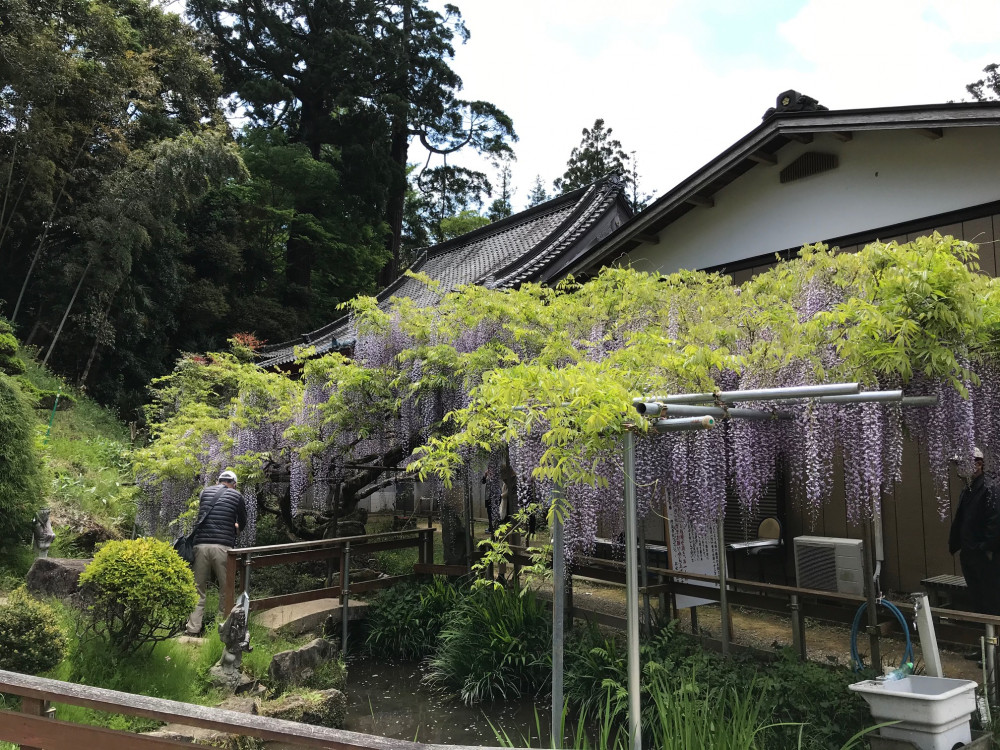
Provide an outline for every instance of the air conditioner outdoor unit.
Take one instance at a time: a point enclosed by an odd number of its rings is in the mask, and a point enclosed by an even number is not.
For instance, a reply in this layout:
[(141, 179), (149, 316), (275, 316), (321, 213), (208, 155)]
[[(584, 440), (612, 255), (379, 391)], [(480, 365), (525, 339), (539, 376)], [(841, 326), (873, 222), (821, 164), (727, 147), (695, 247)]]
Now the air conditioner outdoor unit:
[(809, 536), (800, 536), (793, 539), (796, 579), (798, 587), (842, 593), (862, 595), (864, 591), (863, 541), (853, 539)]

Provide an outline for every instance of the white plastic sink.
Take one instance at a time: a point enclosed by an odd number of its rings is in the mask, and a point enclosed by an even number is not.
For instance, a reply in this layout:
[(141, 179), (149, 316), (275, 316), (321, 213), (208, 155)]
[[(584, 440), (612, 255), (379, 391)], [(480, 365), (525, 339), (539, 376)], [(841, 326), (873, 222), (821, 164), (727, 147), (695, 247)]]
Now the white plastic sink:
[(860, 694), (869, 705), (872, 715), (878, 722), (895, 721), (900, 723), (879, 730), (882, 736), (908, 741), (921, 750), (950, 750), (958, 744), (966, 744), (971, 741), (970, 716), (976, 709), (975, 696), (976, 682), (964, 680), (915, 675), (892, 681), (869, 680), (849, 685), (851, 690)]

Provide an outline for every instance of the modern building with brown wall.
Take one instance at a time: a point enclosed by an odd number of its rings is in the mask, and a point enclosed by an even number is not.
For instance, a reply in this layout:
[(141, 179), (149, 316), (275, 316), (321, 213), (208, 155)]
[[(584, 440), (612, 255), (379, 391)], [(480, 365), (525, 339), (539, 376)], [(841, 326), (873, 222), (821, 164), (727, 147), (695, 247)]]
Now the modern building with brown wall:
[[(832, 111), (795, 92), (784, 92), (755, 129), (606, 238), (586, 255), (562, 266), (558, 272), (585, 276), (606, 265), (629, 265), (639, 270), (670, 273), (683, 268), (722, 271), (739, 283), (774, 264), (776, 255), (789, 259), (804, 245), (820, 242), (851, 252), (874, 240), (904, 242), (935, 231), (979, 243), (982, 272), (996, 275), (1000, 260), (994, 241), (1000, 233), (1000, 102), (947, 104)], [(946, 545), (950, 518), (941, 519), (927, 464), (917, 444), (909, 442), (904, 449), (903, 480), (883, 503), (884, 560), (882, 587), (901, 592), (918, 591), (923, 577), (959, 573)], [(792, 538), (801, 535), (863, 539), (864, 529), (848, 524), (843, 492), (839, 487), (813, 524), (808, 520), (800, 501), (781, 486), (773, 489), (755, 519), (742, 519), (734, 502), (726, 519), (729, 542), (754, 531), (760, 515), (775, 514), (783, 521), (784, 571), (793, 583)], [(953, 484), (952, 513), (958, 497), (958, 481)]]

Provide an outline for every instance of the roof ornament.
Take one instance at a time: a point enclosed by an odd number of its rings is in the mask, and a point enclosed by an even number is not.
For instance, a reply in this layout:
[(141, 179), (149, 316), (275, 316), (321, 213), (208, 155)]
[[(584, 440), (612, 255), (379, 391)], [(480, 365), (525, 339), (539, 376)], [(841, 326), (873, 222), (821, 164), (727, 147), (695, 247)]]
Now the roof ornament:
[(794, 90), (787, 90), (778, 95), (775, 106), (768, 109), (761, 118), (765, 120), (773, 115), (782, 113), (795, 112), (804, 112), (827, 111), (828, 107), (822, 105), (815, 99)]

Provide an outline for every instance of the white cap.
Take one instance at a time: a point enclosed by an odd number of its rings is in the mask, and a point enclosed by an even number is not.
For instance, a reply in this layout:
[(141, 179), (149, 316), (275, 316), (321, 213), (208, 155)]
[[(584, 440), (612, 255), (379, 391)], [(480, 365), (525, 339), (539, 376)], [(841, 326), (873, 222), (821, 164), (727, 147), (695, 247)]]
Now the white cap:
[(234, 483), (238, 483), (237, 476), (233, 471), (229, 470), (224, 470), (219, 476), (219, 481), (230, 481)]
[(973, 453), (973, 457), (980, 460), (984, 459), (984, 455), (981, 449), (975, 446)]

